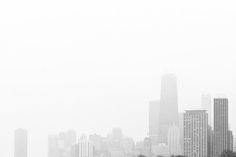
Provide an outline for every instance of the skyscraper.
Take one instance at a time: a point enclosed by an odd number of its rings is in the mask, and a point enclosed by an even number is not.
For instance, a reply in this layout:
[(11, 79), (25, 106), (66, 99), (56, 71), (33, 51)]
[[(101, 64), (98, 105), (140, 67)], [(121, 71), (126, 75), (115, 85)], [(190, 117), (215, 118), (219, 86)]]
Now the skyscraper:
[(214, 101), (214, 156), (217, 157), (221, 155), (224, 151), (231, 150), (231, 140), (232, 142), (230, 135), (231, 135), (229, 130), (228, 123), (228, 99), (226, 98), (215, 98)]
[(184, 114), (184, 156), (189, 157), (207, 157), (207, 143), (208, 121), (207, 114), (205, 110), (187, 110)]
[(160, 108), (159, 130), (159, 142), (162, 143), (167, 143), (167, 135), (169, 127), (173, 125), (173, 124), (178, 125), (178, 116), (177, 89), (177, 83), (176, 76), (173, 74), (167, 74), (162, 77), (161, 86)]
[(14, 157), (27, 157), (28, 146), (27, 137), (27, 131), (23, 129), (19, 129), (15, 130), (15, 140), (14, 145), (15, 143), (14, 147), (15, 145), (14, 150)]
[(207, 111), (208, 115), (208, 123), (211, 127), (212, 125), (212, 106), (211, 95), (209, 94), (202, 94), (201, 101), (202, 109)]
[(149, 104), (149, 136), (151, 140), (151, 143), (154, 144), (158, 144), (158, 139), (159, 123), (159, 118), (160, 106), (160, 102), (158, 101), (151, 101)]

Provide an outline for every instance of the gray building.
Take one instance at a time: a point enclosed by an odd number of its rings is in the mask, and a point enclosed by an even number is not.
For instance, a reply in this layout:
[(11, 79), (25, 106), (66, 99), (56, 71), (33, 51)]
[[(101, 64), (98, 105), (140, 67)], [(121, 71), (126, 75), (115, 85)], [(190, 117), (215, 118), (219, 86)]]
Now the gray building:
[(208, 115), (208, 123), (210, 126), (214, 126), (211, 124), (213, 123), (212, 118), (213, 120), (212, 111), (212, 104), (211, 95), (209, 94), (202, 94), (201, 101), (202, 109), (207, 111)]
[(15, 131), (14, 146), (14, 157), (27, 157), (28, 149), (28, 143), (27, 130), (22, 129), (18, 129), (16, 130)]
[(228, 150), (232, 150), (232, 142), (231, 138), (232, 138), (230, 130), (229, 132), (228, 121), (228, 99), (226, 98), (215, 98), (214, 101), (214, 156), (216, 157), (220, 156), (223, 152)]
[(208, 154), (207, 147), (207, 142), (208, 122), (208, 118), (207, 114), (205, 110), (187, 110), (184, 114), (184, 156), (189, 157), (207, 157), (207, 152)]
[(177, 80), (175, 75), (173, 74), (167, 74), (162, 77), (161, 86), (160, 106), (160, 110), (159, 129), (159, 143), (166, 143), (167, 145), (167, 136), (169, 127), (173, 125), (174, 124), (178, 126), (178, 107), (177, 88)]

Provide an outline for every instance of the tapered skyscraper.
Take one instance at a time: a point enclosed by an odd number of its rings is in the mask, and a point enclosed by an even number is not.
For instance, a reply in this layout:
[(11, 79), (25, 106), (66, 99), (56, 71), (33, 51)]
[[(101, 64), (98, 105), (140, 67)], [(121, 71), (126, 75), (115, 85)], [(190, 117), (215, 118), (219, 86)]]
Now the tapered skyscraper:
[(177, 86), (177, 80), (175, 75), (173, 74), (167, 74), (162, 77), (161, 86), (160, 108), (159, 130), (159, 142), (162, 143), (167, 143), (167, 135), (169, 127), (173, 126), (173, 124), (178, 125), (178, 109)]

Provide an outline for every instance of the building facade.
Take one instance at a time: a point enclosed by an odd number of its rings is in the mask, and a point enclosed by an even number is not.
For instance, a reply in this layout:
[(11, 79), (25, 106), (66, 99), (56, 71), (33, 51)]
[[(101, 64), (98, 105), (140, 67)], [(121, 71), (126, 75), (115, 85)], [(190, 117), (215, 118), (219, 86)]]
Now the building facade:
[(232, 150), (231, 142), (232, 142), (231, 138), (232, 138), (229, 130), (228, 121), (228, 99), (226, 98), (215, 98), (214, 101), (214, 157), (218, 157), (225, 151)]
[(207, 157), (207, 137), (208, 125), (208, 121), (207, 114), (205, 110), (187, 110), (184, 114), (184, 156), (189, 157)]

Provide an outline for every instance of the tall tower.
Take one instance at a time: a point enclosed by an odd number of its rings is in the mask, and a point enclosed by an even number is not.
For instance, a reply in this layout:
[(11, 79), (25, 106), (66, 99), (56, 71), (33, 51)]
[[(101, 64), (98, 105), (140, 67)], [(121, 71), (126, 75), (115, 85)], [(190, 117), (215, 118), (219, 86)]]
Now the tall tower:
[(175, 75), (173, 74), (167, 74), (162, 77), (161, 86), (160, 106), (160, 111), (159, 130), (159, 142), (162, 143), (167, 143), (167, 136), (169, 127), (173, 125), (173, 124), (178, 125), (178, 116), (177, 89), (177, 80)]
[(228, 99), (226, 98), (215, 98), (214, 101), (214, 156), (216, 157), (220, 156), (223, 152), (228, 150), (232, 150), (231, 145), (230, 133), (228, 125)]
[(207, 111), (208, 115), (208, 123), (211, 127), (212, 125), (212, 106), (211, 95), (209, 94), (202, 94), (201, 101), (202, 109)]
[(205, 110), (187, 110), (184, 114), (184, 156), (189, 157), (207, 157), (208, 153), (207, 148), (207, 139), (208, 125), (208, 121), (207, 114)]
[(16, 130), (15, 131), (15, 136), (14, 147), (15, 145), (14, 150), (14, 157), (27, 157), (27, 150), (28, 152), (27, 147), (28, 144), (27, 139), (27, 131), (23, 129), (18, 129)]
[(159, 116), (160, 106), (160, 102), (158, 101), (151, 101), (149, 104), (149, 136), (153, 145), (158, 144), (158, 139), (159, 123)]

